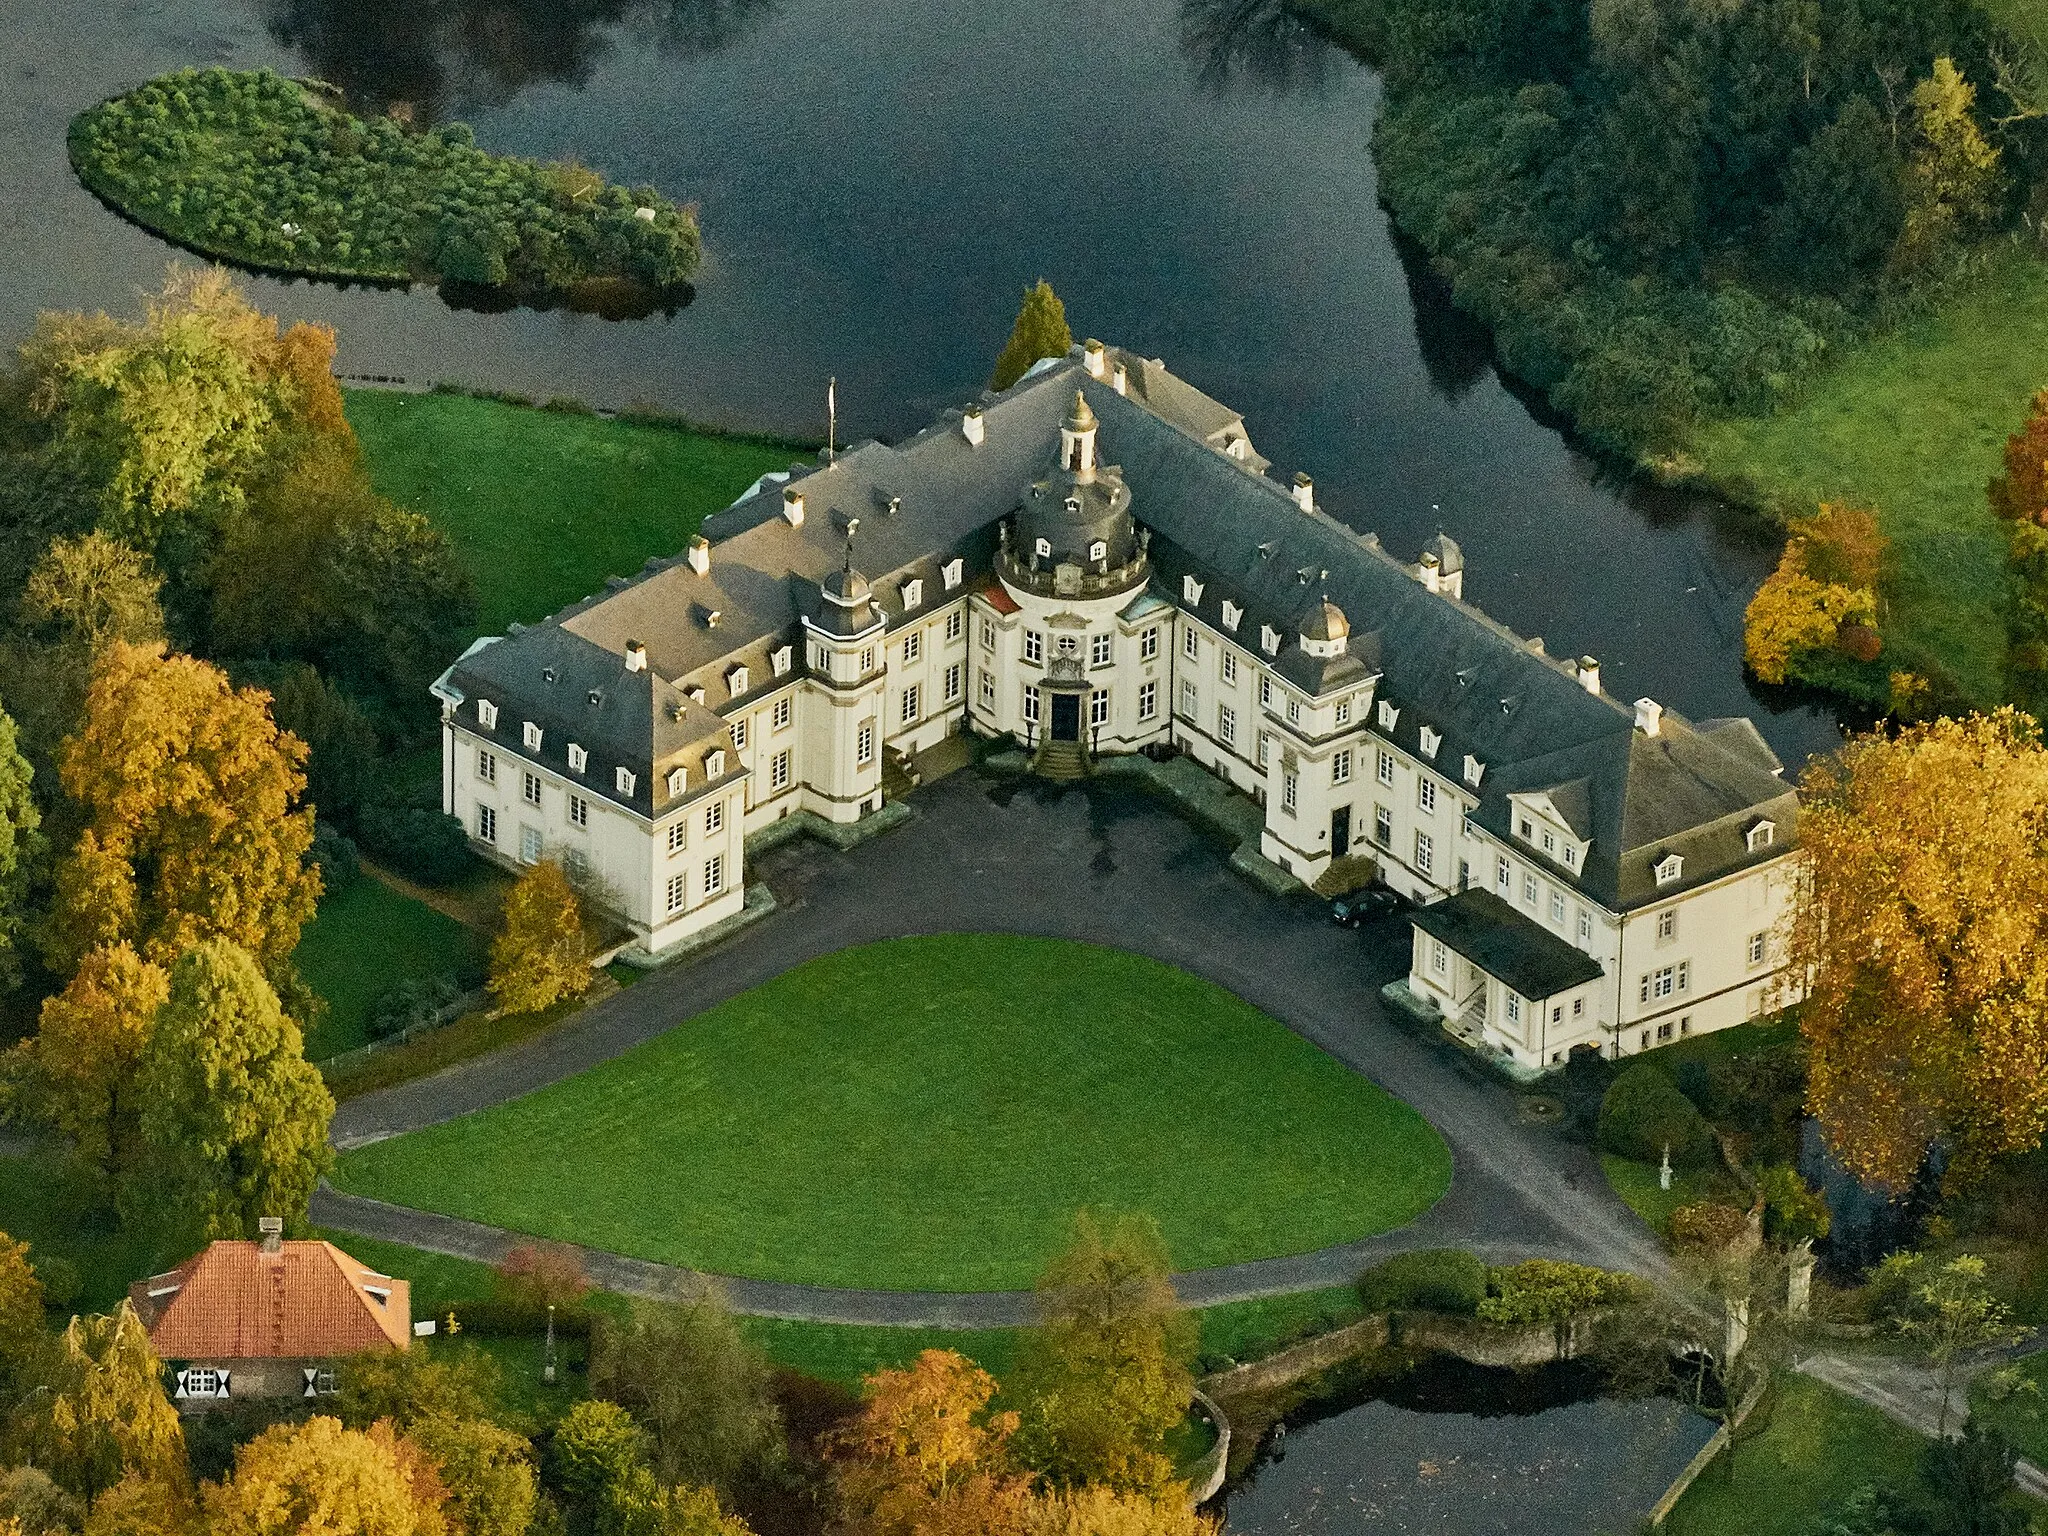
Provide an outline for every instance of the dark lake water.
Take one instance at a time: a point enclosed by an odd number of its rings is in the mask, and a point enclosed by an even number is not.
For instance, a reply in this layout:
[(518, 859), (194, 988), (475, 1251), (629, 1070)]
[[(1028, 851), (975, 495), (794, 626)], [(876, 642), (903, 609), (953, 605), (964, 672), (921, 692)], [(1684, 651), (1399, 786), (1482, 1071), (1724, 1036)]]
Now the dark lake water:
[(1398, 246), (1378, 205), (1368, 142), (1379, 86), (1371, 72), (1295, 30), (1259, 0), (584, 0), (0, 0), (0, 334), (19, 335), (40, 307), (128, 307), (160, 278), (168, 249), (105, 211), (68, 174), (62, 133), (73, 112), (155, 73), (184, 64), (272, 65), (341, 82), (367, 104), (409, 100), (422, 115), (469, 119), (486, 147), (584, 162), (700, 204), (709, 255), (694, 303), (674, 316), (618, 323), (568, 313), (458, 313), (435, 296), (252, 281), (263, 306), (337, 327), (343, 371), (468, 381), (615, 406), (643, 400), (728, 423), (819, 433), (828, 373), (850, 434), (899, 435), (980, 389), (1026, 282), (1047, 276), (1065, 299), (1074, 328), (1152, 354), (1245, 413), (1255, 441), (1283, 473), (1308, 469), (1329, 509), (1406, 555), (1440, 527), (1465, 544), (1470, 599), (1557, 652), (1598, 654), (1617, 697), (1647, 694), (1696, 718), (1748, 712), (1791, 764), (1839, 739), (1828, 711), (1753, 691), (1739, 668), (1741, 611), (1774, 555), (1713, 502), (1614, 483), (1497, 378), (1485, 342)]

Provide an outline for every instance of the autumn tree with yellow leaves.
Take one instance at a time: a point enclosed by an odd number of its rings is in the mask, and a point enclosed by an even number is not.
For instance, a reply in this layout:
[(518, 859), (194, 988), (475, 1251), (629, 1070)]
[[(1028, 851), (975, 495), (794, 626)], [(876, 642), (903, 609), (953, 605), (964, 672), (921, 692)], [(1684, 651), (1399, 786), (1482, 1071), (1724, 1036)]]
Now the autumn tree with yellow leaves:
[(1809, 1103), (1835, 1152), (1864, 1179), (1897, 1190), (1911, 1183), (1937, 1140), (1948, 1149), (1950, 1184), (1967, 1183), (1998, 1156), (2034, 1147), (2048, 1127), (2048, 752), (2032, 719), (2007, 708), (1993, 715), (1916, 726), (1895, 737), (1861, 736), (1805, 774), (1800, 835), (1805, 886), (1791, 932), (1791, 973), (1808, 978), (1800, 1022), (1810, 1049)]
[(295, 1536), (312, 1531), (327, 1536), (444, 1536), (450, 1529), (443, 1507), (447, 1497), (429, 1457), (383, 1422), (361, 1430), (345, 1429), (338, 1419), (320, 1415), (299, 1424), (278, 1424), (239, 1447), (231, 1477), (203, 1488), (202, 1502), (208, 1536)]
[(1868, 661), (1876, 656), (1876, 593), (1889, 546), (1871, 511), (1839, 504), (1823, 504), (1813, 517), (1793, 521), (1779, 566), (1754, 596), (1745, 614), (1745, 658), (1751, 671), (1765, 683), (1784, 684), (1800, 656), (1841, 646)]
[(525, 873), (506, 897), (501, 928), (492, 945), (488, 989), (500, 1008), (508, 1013), (538, 1012), (563, 999), (581, 995), (591, 984), (590, 950), (578, 895), (558, 862), (542, 858)]
[(162, 1367), (139, 1317), (125, 1300), (109, 1315), (76, 1317), (30, 1368), (35, 1383), (24, 1395), (10, 1432), (14, 1458), (45, 1469), (67, 1492), (89, 1500), (131, 1475), (177, 1482), (185, 1477), (185, 1446), (178, 1414), (164, 1392)]
[(134, 1079), (159, 1011), (169, 994), (165, 969), (143, 959), (129, 942), (119, 941), (90, 952), (63, 991), (43, 1001), (37, 1034), (18, 1048), (36, 1117), (68, 1138), (79, 1161), (107, 1178), (134, 1156), (139, 1110)]
[(1030, 1480), (1010, 1460), (1009, 1439), (1019, 1423), (1015, 1413), (988, 1411), (997, 1388), (994, 1378), (955, 1351), (926, 1350), (907, 1369), (877, 1371), (865, 1380), (862, 1410), (834, 1438), (835, 1482), (841, 1529), (863, 1536), (1021, 1536), (1030, 1499)]

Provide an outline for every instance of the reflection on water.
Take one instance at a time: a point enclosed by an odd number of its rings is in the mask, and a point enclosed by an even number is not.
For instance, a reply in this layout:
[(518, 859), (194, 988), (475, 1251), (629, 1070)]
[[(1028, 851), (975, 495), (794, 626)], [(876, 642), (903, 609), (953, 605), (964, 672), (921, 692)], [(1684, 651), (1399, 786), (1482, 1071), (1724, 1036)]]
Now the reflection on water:
[(1316, 90), (1331, 80), (1340, 61), (1336, 49), (1284, 0), (1181, 0), (1181, 48), (1195, 62), (1199, 80), (1208, 87), (1225, 88), (1243, 80), (1270, 90)]

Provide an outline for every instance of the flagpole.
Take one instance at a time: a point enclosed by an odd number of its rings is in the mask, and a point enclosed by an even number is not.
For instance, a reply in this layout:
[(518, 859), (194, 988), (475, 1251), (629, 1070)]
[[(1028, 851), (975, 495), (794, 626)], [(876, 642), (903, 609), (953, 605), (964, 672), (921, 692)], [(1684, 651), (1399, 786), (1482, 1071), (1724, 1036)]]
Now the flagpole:
[(836, 441), (836, 377), (830, 377), (828, 381), (828, 441), (827, 448), (828, 466), (836, 461), (835, 445)]

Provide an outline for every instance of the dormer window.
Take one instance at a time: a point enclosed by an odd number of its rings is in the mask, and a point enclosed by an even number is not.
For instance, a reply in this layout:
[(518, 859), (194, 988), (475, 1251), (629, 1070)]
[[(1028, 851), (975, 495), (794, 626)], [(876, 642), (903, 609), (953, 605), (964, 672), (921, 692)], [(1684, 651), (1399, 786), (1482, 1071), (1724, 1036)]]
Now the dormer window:
[(630, 797), (635, 793), (636, 775), (633, 770), (623, 767), (615, 769), (615, 783), (618, 793)]
[(1752, 853), (1771, 846), (1774, 842), (1775, 824), (1768, 820), (1761, 820), (1751, 827), (1746, 835), (1748, 850)]
[(1379, 727), (1383, 730), (1390, 732), (1395, 729), (1401, 710), (1382, 698), (1377, 705), (1377, 715)]
[(1183, 577), (1183, 594), (1185, 602), (1190, 606), (1200, 605), (1204, 584), (1190, 574)]
[(526, 749), (537, 752), (542, 748), (543, 730), (537, 723), (530, 721), (523, 722), (522, 735), (523, 743)]
[(923, 598), (923, 584), (921, 579), (912, 579), (903, 585), (903, 604), (906, 611), (921, 606)]
[(1567, 868), (1576, 870), (1578, 864), (1578, 847), (1574, 844), (1567, 842), (1564, 847), (1564, 862)]
[(945, 590), (950, 591), (958, 587), (963, 579), (963, 560), (957, 557), (942, 566), (942, 579)]
[(1261, 648), (1270, 656), (1277, 655), (1281, 642), (1281, 637), (1278, 631), (1269, 626), (1261, 625)]
[(687, 769), (681, 765), (669, 770), (666, 780), (667, 794), (671, 799), (682, 795), (687, 787)]
[(1226, 599), (1222, 605), (1222, 618), (1225, 628), (1234, 634), (1239, 628), (1243, 615), (1242, 607)]
[(722, 749), (711, 751), (706, 757), (704, 763), (707, 781), (719, 778), (726, 772), (726, 752)]
[(568, 767), (574, 772), (580, 774), (587, 771), (587, 750), (579, 744), (571, 743), (567, 749)]
[(786, 645), (774, 651), (771, 656), (771, 664), (774, 675), (779, 677), (787, 674), (791, 669), (793, 662), (793, 648)]
[(479, 723), (484, 729), (494, 730), (497, 724), (498, 712), (496, 704), (488, 699), (478, 700), (477, 713)]
[(1036, 556), (1040, 558), (1050, 558), (1052, 551), (1050, 540), (1040, 537), (1035, 540), (1034, 549)]
[(1088, 549), (1088, 559), (1093, 562), (1105, 561), (1107, 554), (1107, 542), (1099, 539), (1091, 542)]
[(1420, 728), (1420, 750), (1426, 758), (1433, 760), (1440, 747), (1442, 738), (1439, 732), (1425, 726)]
[(700, 685), (689, 687), (685, 696), (693, 703), (701, 707), (706, 704), (707, 698), (706, 690)]
[(737, 697), (747, 692), (749, 685), (749, 668), (742, 665), (733, 667), (727, 674), (727, 684), (730, 696)]
[(1472, 755), (1466, 754), (1463, 764), (1463, 776), (1466, 783), (1475, 787), (1479, 785), (1485, 773), (1485, 765)]
[(1678, 881), (1682, 876), (1684, 858), (1675, 854), (1668, 854), (1654, 866), (1655, 883), (1660, 887)]

